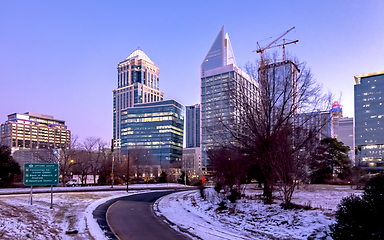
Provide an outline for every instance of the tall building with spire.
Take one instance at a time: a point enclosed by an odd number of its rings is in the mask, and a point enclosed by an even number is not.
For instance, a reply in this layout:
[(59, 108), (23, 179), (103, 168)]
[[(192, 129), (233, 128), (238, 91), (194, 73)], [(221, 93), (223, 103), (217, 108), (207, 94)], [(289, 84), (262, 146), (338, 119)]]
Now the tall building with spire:
[[(236, 121), (236, 114), (240, 114), (240, 109), (230, 100), (236, 98), (238, 94), (247, 94), (251, 98), (256, 98), (256, 93), (257, 83), (237, 66), (228, 34), (225, 34), (223, 25), (220, 31), (208, 52), (201, 65), (200, 77), (201, 79), (201, 141), (200, 139), (201, 147), (202, 167), (203, 173), (210, 173), (210, 161), (207, 155), (208, 150), (219, 144), (222, 139), (227, 137), (224, 132), (224, 124), (230, 124), (230, 120)], [(236, 87), (245, 88), (238, 91), (231, 91), (238, 88)]]
[(163, 100), (163, 94), (159, 89), (159, 67), (155, 65), (149, 57), (139, 48), (138, 48), (126, 59), (118, 64), (117, 70), (118, 72), (118, 85), (117, 89), (113, 90), (113, 137), (115, 146), (114, 147), (119, 149), (121, 146), (121, 114), (123, 110), (134, 107), (135, 104), (144, 103), (149, 103), (161, 101)]

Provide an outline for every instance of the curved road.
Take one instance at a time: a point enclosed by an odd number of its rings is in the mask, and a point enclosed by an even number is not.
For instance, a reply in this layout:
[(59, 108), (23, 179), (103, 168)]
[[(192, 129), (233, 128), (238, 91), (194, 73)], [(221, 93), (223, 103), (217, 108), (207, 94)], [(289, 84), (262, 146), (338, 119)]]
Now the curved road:
[(155, 239), (179, 240), (189, 239), (188, 237), (174, 230), (156, 216), (153, 211), (153, 203), (159, 198), (163, 196), (175, 192), (173, 191), (165, 191), (163, 192), (153, 192), (134, 195), (119, 198), (111, 200), (97, 207), (93, 213), (94, 216), (97, 220), (102, 230), (106, 232), (106, 236), (112, 239), (127, 240), (157, 240)]

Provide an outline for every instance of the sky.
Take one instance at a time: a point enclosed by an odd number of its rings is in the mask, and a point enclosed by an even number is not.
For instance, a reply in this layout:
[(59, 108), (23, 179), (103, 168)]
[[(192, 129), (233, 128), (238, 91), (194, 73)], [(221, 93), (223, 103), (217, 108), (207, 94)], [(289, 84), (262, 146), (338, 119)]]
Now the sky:
[[(384, 0), (360, 1), (349, 0), (295, 1), (263, 1), (251, 0), (227, 1), (223, 0), (165, 1), (103, 1), (99, 0), (35, 1), (18, 1), (0, 0), (0, 123), (5, 123), (8, 115), (14, 113), (34, 112), (54, 116), (55, 119), (64, 120), (71, 132), (82, 140), (88, 137), (98, 137), (109, 143), (112, 136), (112, 124), (113, 90), (117, 88), (117, 64), (125, 59), (139, 46), (160, 69), (160, 87), (165, 99), (174, 99), (187, 106), (200, 103), (200, 66), (222, 26), (229, 35), (237, 64), (240, 68), (250, 62), (255, 62), (260, 56), (256, 52), (258, 42), (265, 46), (290, 28), (296, 27), (283, 38), (300, 41), (296, 44), (287, 45), (286, 50), (293, 56), (306, 63), (311, 69), (317, 82), (323, 86), (324, 92), (332, 92), (341, 103), (345, 117), (354, 117), (354, 75), (384, 71)], [(280, 48), (267, 50), (272, 53)]]

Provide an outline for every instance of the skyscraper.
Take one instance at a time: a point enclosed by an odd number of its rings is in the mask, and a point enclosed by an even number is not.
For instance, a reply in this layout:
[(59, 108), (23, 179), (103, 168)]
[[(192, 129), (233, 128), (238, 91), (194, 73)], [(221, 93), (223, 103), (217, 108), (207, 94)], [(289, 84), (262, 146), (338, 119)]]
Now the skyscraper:
[(355, 131), (356, 159), (356, 163), (370, 171), (374, 172), (377, 171), (384, 171), (384, 130), (383, 126), (384, 122), (382, 118), (384, 117), (384, 71), (374, 73), (355, 76), (354, 94), (355, 100)]
[(339, 134), (339, 123), (341, 118), (342, 120), (343, 116), (343, 112), (339, 102), (335, 101), (332, 106), (331, 110), (330, 111), (331, 115), (330, 130), (330, 137), (339, 139), (338, 138)]
[(187, 148), (200, 147), (200, 104), (196, 104), (191, 106), (186, 106), (186, 146)]
[[(225, 136), (223, 123), (226, 124), (230, 123), (230, 119), (234, 119), (240, 112), (236, 105), (231, 104), (231, 99), (236, 98), (237, 94), (248, 93), (250, 96), (255, 93), (256, 83), (244, 72), (237, 66), (229, 38), (228, 34), (224, 34), (224, 26), (223, 26), (203, 61), (201, 65), (201, 140), (201, 144), (203, 172), (210, 171), (210, 162), (206, 153), (208, 149), (212, 148), (216, 145), (220, 144), (220, 141), (229, 136)], [(239, 86), (243, 88), (247, 88), (246, 90), (242, 89), (241, 93), (232, 90)]]
[(134, 107), (137, 103), (146, 103), (157, 102), (163, 100), (163, 94), (159, 89), (159, 69), (141, 49), (137, 49), (126, 59), (118, 64), (118, 88), (113, 91), (113, 137), (115, 144), (115, 148), (121, 148), (121, 112), (126, 109)]

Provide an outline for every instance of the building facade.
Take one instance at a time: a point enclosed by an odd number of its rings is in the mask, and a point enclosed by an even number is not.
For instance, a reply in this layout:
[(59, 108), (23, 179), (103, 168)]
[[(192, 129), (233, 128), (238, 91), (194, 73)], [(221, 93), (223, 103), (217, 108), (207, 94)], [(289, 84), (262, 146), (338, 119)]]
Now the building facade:
[(199, 147), (195, 147), (193, 148), (184, 148), (183, 151), (182, 162), (181, 167), (182, 171), (184, 171), (188, 177), (189, 178), (198, 178), (201, 176), (202, 172), (201, 152), (201, 148)]
[(121, 152), (124, 153), (131, 149), (142, 148), (148, 150), (148, 154), (153, 158), (154, 162), (153, 164), (159, 165), (163, 168), (168, 168), (172, 163), (181, 161), (183, 146), (184, 114), (184, 106), (174, 100), (165, 100), (158, 102), (135, 104), (135, 107), (126, 109), (121, 112)]
[(331, 137), (332, 128), (331, 125), (331, 115), (330, 111), (317, 111), (319, 112), (306, 113), (295, 115), (295, 123), (297, 127), (300, 127), (309, 131), (312, 131), (316, 132), (316, 139), (321, 140), (328, 137)]
[(237, 66), (229, 38), (228, 34), (224, 34), (224, 28), (223, 26), (203, 61), (200, 74), (201, 80), (201, 139), (200, 141), (202, 154), (201, 152), (203, 173), (209, 173), (211, 169), (210, 166), (210, 161), (207, 155), (207, 150), (219, 145), (224, 140), (228, 141), (230, 137), (225, 133), (224, 124), (231, 124), (231, 121), (236, 121), (236, 116), (240, 111), (232, 100), (236, 98), (238, 94), (246, 94), (255, 98), (257, 85), (255, 81), (251, 78)]
[(29, 149), (57, 149), (68, 148), (70, 144), (71, 132), (67, 128), (65, 121), (54, 119), (53, 116), (46, 115), (29, 112), (23, 113), (25, 114), (16, 113), (8, 115), (8, 120), (1, 125), (0, 138), (3, 144), (10, 147), (14, 150)]
[(159, 89), (159, 67), (154, 64), (151, 60), (141, 49), (137, 49), (126, 59), (118, 64), (117, 70), (118, 72), (117, 85), (118, 85), (117, 89), (113, 90), (113, 137), (115, 146), (118, 150), (121, 146), (121, 114), (125, 109), (134, 107), (136, 104), (157, 102), (163, 100), (163, 94)]
[(343, 112), (341, 107), (338, 102), (334, 102), (331, 109), (328, 111), (322, 111), (311, 113), (300, 114), (296, 116), (296, 124), (298, 124), (306, 129), (314, 129), (318, 131), (317, 139), (321, 140), (322, 139), (329, 137), (335, 138), (346, 146), (350, 147), (350, 151), (348, 154), (351, 161), (355, 164), (355, 150), (354, 135), (353, 118), (343, 117)]
[(16, 113), (8, 115), (8, 119), (5, 123), (1, 125), (0, 134), (0, 145), (5, 145), (11, 148), (12, 154), (15, 160), (21, 165), (25, 163), (38, 162), (56, 162), (59, 157), (61, 149), (69, 149), (71, 142), (71, 132), (65, 124), (65, 121), (56, 119), (52, 116), (29, 112), (23, 113), (25, 114)]
[(337, 137), (338, 141), (343, 142), (345, 146), (349, 146), (350, 150), (348, 154), (350, 159), (355, 166), (355, 135), (354, 131), (353, 118), (344, 117), (346, 118), (341, 118), (338, 123), (338, 133)]
[(187, 148), (191, 148), (200, 147), (200, 104), (196, 104), (191, 106), (186, 106), (186, 146)]
[(384, 71), (374, 73), (355, 76), (354, 94), (355, 102), (355, 133), (356, 155), (356, 163), (372, 172), (380, 171), (384, 171), (384, 130), (383, 126), (384, 122), (382, 118), (384, 117)]
[(333, 138), (337, 138), (338, 140), (339, 132), (339, 123), (340, 121), (343, 117), (343, 112), (339, 102), (335, 101), (332, 106), (331, 110), (330, 111), (331, 116), (330, 127), (330, 131), (329, 136)]

